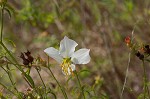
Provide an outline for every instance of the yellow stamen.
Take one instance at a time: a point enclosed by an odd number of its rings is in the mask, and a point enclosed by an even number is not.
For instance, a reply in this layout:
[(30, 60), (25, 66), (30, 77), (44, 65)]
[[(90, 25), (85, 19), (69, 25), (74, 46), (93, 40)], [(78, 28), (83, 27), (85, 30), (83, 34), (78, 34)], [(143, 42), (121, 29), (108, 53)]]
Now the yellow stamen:
[(74, 74), (73, 73), (71, 66), (70, 68), (71, 64), (71, 59), (69, 58), (64, 58), (62, 64), (61, 63), (62, 70), (65, 74), (66, 75)]

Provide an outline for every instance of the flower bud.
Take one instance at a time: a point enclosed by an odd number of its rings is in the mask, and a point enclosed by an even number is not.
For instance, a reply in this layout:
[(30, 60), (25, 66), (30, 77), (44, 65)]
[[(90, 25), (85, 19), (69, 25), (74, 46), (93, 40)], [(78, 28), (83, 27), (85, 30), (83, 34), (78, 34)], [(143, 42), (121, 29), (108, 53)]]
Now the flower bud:
[(131, 40), (129, 36), (128, 35), (125, 39), (125, 44), (126, 42), (127, 46), (129, 46), (131, 42)]

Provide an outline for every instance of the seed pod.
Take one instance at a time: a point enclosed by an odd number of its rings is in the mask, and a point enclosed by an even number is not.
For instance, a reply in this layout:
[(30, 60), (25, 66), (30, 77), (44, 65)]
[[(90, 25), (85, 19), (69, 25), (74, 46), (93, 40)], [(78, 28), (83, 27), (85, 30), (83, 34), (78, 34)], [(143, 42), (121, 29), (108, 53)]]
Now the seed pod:
[(24, 66), (25, 65), (29, 65), (29, 63), (30, 63), (28, 59), (27, 60), (22, 52), (20, 58), (22, 58)]
[(145, 45), (145, 52), (146, 54), (150, 54), (150, 50), (149, 45)]
[(144, 55), (141, 54), (139, 58), (141, 60), (145, 59), (144, 58)]
[(141, 57), (139, 56), (141, 55), (139, 51), (135, 54), (137, 57)]
[(29, 60), (30, 63), (32, 63), (34, 59), (31, 55), (31, 52), (27, 50), (27, 52), (25, 52), (25, 56), (26, 55), (28, 60)]
[(147, 49), (150, 49), (149, 46), (150, 45), (145, 45), (146, 50)]
[(142, 54), (138, 51), (135, 55), (141, 60), (145, 59), (144, 58), (144, 55)]

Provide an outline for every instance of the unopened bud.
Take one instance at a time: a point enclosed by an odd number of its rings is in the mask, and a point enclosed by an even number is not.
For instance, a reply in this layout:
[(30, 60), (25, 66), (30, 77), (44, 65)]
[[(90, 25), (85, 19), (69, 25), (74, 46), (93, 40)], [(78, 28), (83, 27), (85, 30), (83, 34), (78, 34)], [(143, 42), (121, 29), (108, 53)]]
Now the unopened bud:
[(131, 40), (129, 36), (128, 35), (125, 39), (125, 44), (126, 42), (127, 46), (129, 46), (131, 42)]

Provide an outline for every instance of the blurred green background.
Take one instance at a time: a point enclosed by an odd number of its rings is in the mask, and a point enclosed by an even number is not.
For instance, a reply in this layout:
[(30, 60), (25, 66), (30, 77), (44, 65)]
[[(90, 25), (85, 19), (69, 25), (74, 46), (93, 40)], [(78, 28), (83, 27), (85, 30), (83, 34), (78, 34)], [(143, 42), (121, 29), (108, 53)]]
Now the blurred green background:
[[(39, 55), (46, 60), (46, 56), (43, 50), (48, 47), (52, 46), (55, 47), (59, 47), (59, 42), (65, 35), (74, 40), (79, 44), (77, 49), (82, 48), (86, 48), (91, 49), (90, 53), (91, 57), (91, 62), (86, 65), (77, 66), (77, 71), (86, 70), (91, 72), (83, 72), (80, 76), (83, 83), (91, 86), (95, 84), (95, 81), (99, 80), (99, 82), (96, 82), (96, 87), (95, 87), (97, 95), (104, 94), (112, 99), (119, 99), (125, 76), (125, 73), (128, 62), (128, 56), (129, 50), (124, 42), (124, 38), (129, 35), (130, 37), (134, 28), (134, 38), (137, 42), (141, 43), (145, 43), (149, 44), (150, 40), (150, 0), (8, 0), (8, 2), (13, 9), (11, 19), (5, 11), (4, 24), (4, 37), (5, 43), (7, 43), (10, 50), (16, 54), (16, 58), (22, 62), (19, 58), (20, 53), (26, 51), (27, 49), (31, 51), (34, 57), (36, 57)], [(133, 55), (131, 55), (131, 62), (127, 82), (125, 89), (124, 95), (124, 99), (136, 99), (142, 93), (143, 87), (142, 82), (143, 84), (143, 72), (140, 60)], [(52, 68), (53, 72), (56, 76), (60, 82), (65, 84), (67, 78), (62, 74), (61, 69), (55, 61), (51, 59), (51, 63), (55, 65)], [(47, 85), (51, 83), (55, 83), (52, 78), (49, 78), (47, 74), (43, 70), (43, 77), (46, 81)], [(27, 85), (17, 77), (16, 78), (19, 82), (19, 89), (23, 91)], [(39, 76), (38, 78), (33, 69), (32, 76), (38, 85)], [(68, 86), (68, 92), (73, 87), (75, 83), (72, 80)], [(147, 72), (150, 80), (150, 68), (149, 64), (146, 64)], [(7, 80), (3, 78), (1, 81)], [(12, 40), (14, 44), (10, 43)]]

